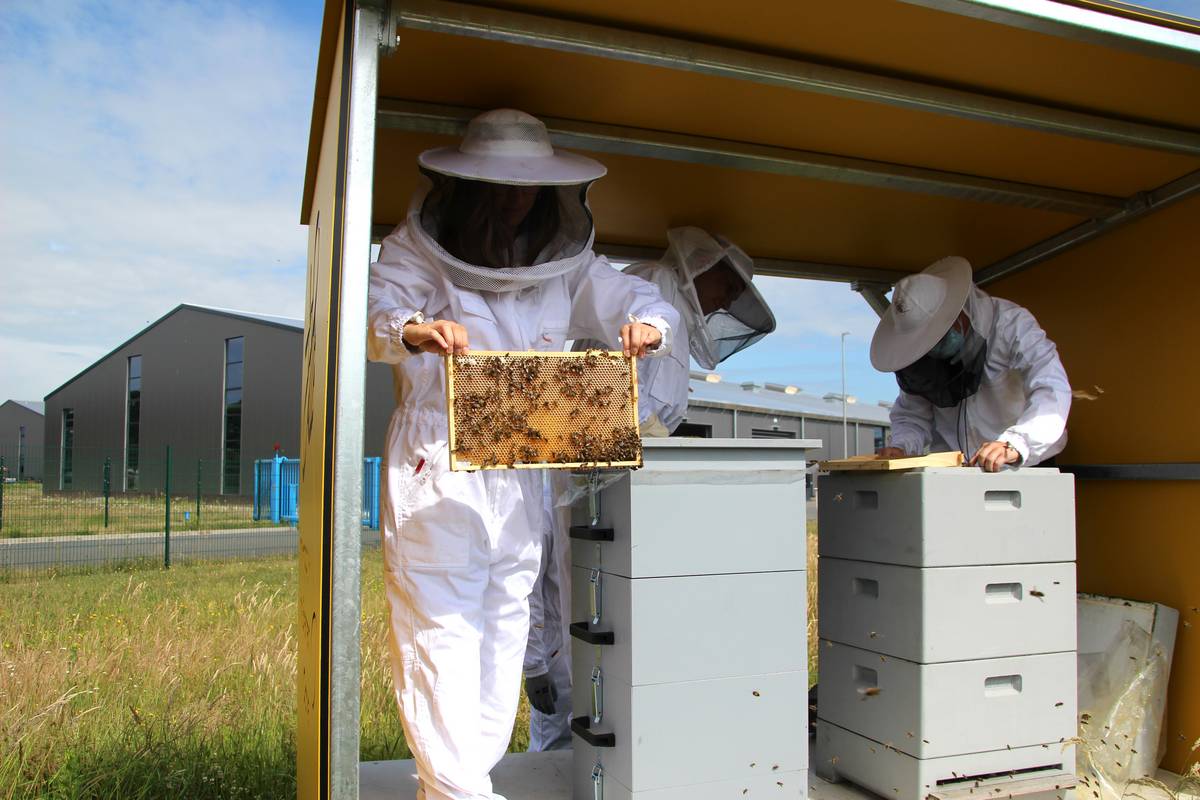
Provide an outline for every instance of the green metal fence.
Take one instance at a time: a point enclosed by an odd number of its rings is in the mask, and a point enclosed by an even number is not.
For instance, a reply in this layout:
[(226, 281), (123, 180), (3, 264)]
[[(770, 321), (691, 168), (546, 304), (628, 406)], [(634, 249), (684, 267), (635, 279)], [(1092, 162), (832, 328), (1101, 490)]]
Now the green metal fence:
[[(136, 469), (132, 471), (121, 455), (77, 448), (67, 464), (40, 481), (16, 479), (12, 455), (0, 447), (0, 572), (73, 569), (134, 562), (151, 562), (166, 567), (183, 560), (247, 558), (296, 552), (299, 539), (294, 523), (254, 518), (251, 468), (241, 486), (247, 494), (221, 493), (223, 473), (219, 453), (187, 452), (168, 446), (159, 453), (140, 452)], [(364, 543), (378, 544), (378, 534), (364, 529)]]

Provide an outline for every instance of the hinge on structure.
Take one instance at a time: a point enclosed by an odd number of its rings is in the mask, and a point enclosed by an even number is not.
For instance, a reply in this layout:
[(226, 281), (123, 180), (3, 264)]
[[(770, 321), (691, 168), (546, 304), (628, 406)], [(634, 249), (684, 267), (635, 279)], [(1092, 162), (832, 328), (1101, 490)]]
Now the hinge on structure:
[(851, 285), (852, 290), (861, 294), (863, 298), (881, 318), (890, 306), (890, 302), (885, 294), (892, 288), (886, 284), (862, 281), (853, 281)]

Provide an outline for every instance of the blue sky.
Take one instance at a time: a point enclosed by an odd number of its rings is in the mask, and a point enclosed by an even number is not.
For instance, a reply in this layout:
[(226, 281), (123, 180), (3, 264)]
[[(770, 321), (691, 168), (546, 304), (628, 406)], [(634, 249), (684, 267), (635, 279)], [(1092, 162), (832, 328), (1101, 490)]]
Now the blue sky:
[[(5, 0), (0, 7), (0, 153), (0, 192), (4, 218), (0, 231), (0, 398), (39, 399), (149, 322), (182, 301), (300, 317), (304, 287), (305, 232), (298, 220), (321, 9), (319, 2), (112, 2)], [(861, 299), (842, 284), (763, 279), (759, 285), (781, 321), (779, 332), (720, 366), (727, 379), (792, 383), (817, 394), (840, 390), (839, 333), (847, 331), (848, 392), (869, 403), (894, 397), (894, 380), (869, 368), (867, 349), (876, 318)], [(1154, 6), (1200, 16), (1200, 0), (1158, 0)]]

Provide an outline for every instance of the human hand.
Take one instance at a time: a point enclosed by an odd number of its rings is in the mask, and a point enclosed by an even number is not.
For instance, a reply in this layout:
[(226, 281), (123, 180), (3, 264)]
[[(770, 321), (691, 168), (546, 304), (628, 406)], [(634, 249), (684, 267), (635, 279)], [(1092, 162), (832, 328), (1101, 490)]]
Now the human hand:
[(548, 673), (533, 677), (526, 677), (525, 682), (526, 693), (531, 706), (542, 714), (551, 715), (556, 711), (555, 705), (558, 695), (557, 691)]
[(1018, 462), (1020, 458), (1020, 453), (1007, 442), (990, 441), (984, 443), (968, 463), (968, 466), (979, 466), (986, 472), (998, 472), (1004, 465)]
[(620, 339), (623, 345), (625, 356), (644, 357), (648, 350), (658, 346), (662, 339), (661, 333), (653, 326), (643, 323), (627, 323), (621, 328)]
[(876, 455), (883, 459), (891, 459), (908, 457), (906, 451), (901, 448), (888, 446), (881, 448), (876, 451)]
[(406, 343), (422, 351), (446, 355), (466, 353), (469, 349), (467, 329), (460, 324), (447, 319), (424, 323), (411, 323), (404, 326), (403, 339)]

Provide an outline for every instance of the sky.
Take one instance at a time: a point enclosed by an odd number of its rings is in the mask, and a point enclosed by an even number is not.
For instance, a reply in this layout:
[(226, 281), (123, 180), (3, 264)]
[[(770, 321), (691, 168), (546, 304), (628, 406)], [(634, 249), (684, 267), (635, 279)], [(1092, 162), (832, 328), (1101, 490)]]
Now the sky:
[[(299, 318), (303, 306), (306, 236), (299, 214), (321, 11), (315, 0), (233, 3), (216, 0), (113, 2), (3, 0), (0, 14), (0, 273), (0, 399), (39, 399), (182, 301)], [(895, 380), (870, 368), (867, 353), (876, 318), (859, 296), (843, 284), (764, 278), (756, 282), (782, 322), (777, 333), (723, 363), (718, 370), (726, 380), (790, 383), (816, 394), (841, 391), (840, 333), (846, 336), (847, 392), (865, 403), (893, 399)], [(1200, 0), (1156, 0), (1163, 9), (1200, 16)]]

